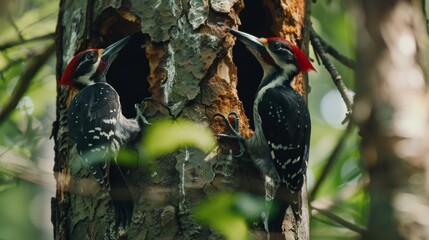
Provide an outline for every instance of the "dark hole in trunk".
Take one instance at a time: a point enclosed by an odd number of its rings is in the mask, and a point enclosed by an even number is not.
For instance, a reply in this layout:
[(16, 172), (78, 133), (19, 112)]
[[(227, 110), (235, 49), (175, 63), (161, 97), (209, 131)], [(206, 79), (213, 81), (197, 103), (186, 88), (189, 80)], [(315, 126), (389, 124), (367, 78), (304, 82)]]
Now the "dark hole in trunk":
[(150, 96), (149, 85), (147, 79), (150, 70), (149, 66), (149, 62), (145, 54), (145, 49), (143, 48), (145, 41), (143, 34), (134, 34), (128, 43), (121, 51), (119, 55), (111, 67), (107, 75), (107, 80), (115, 89), (119, 93), (123, 114), (128, 118), (135, 117), (136, 115), (134, 105), (137, 103), (141, 103), (143, 99)]
[[(262, 68), (258, 62), (242, 43), (237, 40), (237, 42), (233, 49), (233, 60), (238, 69), (238, 95), (243, 104), (247, 117), (249, 118), (251, 127), (253, 128), (253, 102), (257, 92), (258, 87), (263, 75)], [(244, 0), (245, 6), (239, 15), (242, 24), (239, 28), (239, 30), (253, 35), (259, 37), (268, 37), (270, 34), (271, 18), (265, 6), (263, 5), (261, 0)]]

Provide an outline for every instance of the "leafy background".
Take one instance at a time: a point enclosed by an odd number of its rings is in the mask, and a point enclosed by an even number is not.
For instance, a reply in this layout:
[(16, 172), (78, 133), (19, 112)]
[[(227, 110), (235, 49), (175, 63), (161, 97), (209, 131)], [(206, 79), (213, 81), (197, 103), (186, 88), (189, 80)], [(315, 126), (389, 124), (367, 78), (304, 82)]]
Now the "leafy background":
[[(49, 139), (53, 122), (55, 118), (55, 98), (56, 94), (55, 71), (55, 57), (54, 54), (31, 81), (27, 90), (16, 108), (0, 125), (0, 239), (45, 239), (52, 239), (52, 226), (50, 222), (50, 198), (54, 196), (55, 182), (52, 171), (53, 161), (53, 141)], [(366, 175), (359, 156), (359, 138), (355, 129), (342, 141), (338, 140), (345, 133), (345, 125), (340, 123), (345, 119), (345, 106), (327, 71), (316, 63), (317, 73), (310, 73), (311, 92), (309, 96), (309, 103), (313, 126), (311, 143), (310, 166), (308, 173), (308, 185), (311, 192), (319, 178), (334, 148), (339, 142), (343, 143), (339, 154), (311, 203), (314, 207), (329, 210), (324, 214), (312, 209), (311, 230), (312, 239), (353, 239), (359, 237), (357, 233), (339, 223), (347, 222), (356, 227), (365, 226), (368, 197), (364, 191)], [(0, 5), (0, 113), (9, 102), (22, 74), (26, 70), (28, 60), (53, 43), (53, 34), (55, 30), (59, 1), (39, 0), (3, 0)], [(320, 0), (312, 5), (312, 20), (314, 29), (324, 39), (342, 53), (354, 58), (355, 32), (347, 1), (333, 0)], [(353, 91), (354, 81), (354, 72), (334, 60), (335, 64), (348, 87)], [(249, 201), (250, 206), (255, 203), (242, 195), (231, 195), (226, 193), (219, 196), (218, 204), (236, 204), (237, 198), (241, 201)], [(197, 217), (214, 227), (219, 224), (207, 222), (205, 218), (205, 211), (209, 212), (213, 209), (209, 202), (203, 208), (197, 209)], [(325, 215), (332, 213), (345, 221), (334, 221)], [(229, 217), (234, 220), (250, 213), (234, 213)], [(41, 36), (41, 40), (27, 41)]]

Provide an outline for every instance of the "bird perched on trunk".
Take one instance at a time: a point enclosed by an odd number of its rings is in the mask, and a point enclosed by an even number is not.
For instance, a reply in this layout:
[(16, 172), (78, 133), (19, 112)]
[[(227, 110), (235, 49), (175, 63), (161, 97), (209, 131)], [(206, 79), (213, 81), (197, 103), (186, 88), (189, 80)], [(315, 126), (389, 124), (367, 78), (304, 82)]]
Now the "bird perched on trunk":
[[(275, 190), (273, 201), (279, 204), (277, 208), (272, 207), (269, 214), (268, 227), (270, 233), (281, 233), (284, 215), (288, 207), (291, 206), (296, 220), (301, 221), (301, 192), (308, 163), (311, 126), (308, 108), (304, 99), (291, 85), (293, 79), (299, 72), (305, 72), (315, 69), (308, 59), (296, 45), (282, 38), (277, 37), (269, 38), (259, 38), (243, 32), (231, 29), (230, 33), (237, 37), (256, 58), (262, 67), (264, 74), (257, 91), (253, 106), (254, 134), (250, 139), (244, 139), (238, 132), (238, 116), (234, 113), (230, 114), (229, 119), (236, 119), (233, 127), (227, 117), (221, 114), (214, 115), (222, 117), (233, 134), (234, 135), (218, 134), (219, 138), (235, 139), (239, 141), (241, 147), (239, 157), (243, 155), (246, 149), (251, 158), (258, 168), (266, 177), (266, 191), (270, 184)], [(240, 79), (244, 85), (246, 80)]]
[(103, 49), (88, 49), (75, 55), (68, 64), (60, 81), (60, 86), (68, 86), (79, 90), (78, 94), (74, 97), (67, 111), (67, 119), (69, 136), (76, 145), (77, 150), (81, 157), (87, 164), (103, 190), (108, 191), (112, 199), (115, 210), (115, 226), (125, 226), (131, 223), (133, 208), (132, 196), (124, 175), (117, 161), (117, 156), (120, 149), (133, 141), (139, 136), (141, 129), (138, 121), (134, 119), (128, 119), (122, 115), (119, 95), (111, 85), (106, 82), (106, 74), (119, 52), (129, 41), (130, 37), (126, 37)]

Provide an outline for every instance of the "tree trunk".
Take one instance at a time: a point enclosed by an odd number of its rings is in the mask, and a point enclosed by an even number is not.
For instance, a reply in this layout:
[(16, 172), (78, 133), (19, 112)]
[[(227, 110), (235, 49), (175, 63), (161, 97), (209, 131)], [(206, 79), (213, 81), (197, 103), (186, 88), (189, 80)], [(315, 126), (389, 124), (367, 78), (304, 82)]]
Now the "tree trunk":
[(354, 118), (360, 128), (362, 139), (361, 151), (364, 162), (369, 171), (369, 191), (371, 199), (369, 218), (368, 234), (364, 239), (429, 239), (429, 226), (427, 220), (429, 215), (428, 152), (428, 93), (424, 57), (426, 47), (427, 33), (421, 7), (418, 1), (402, 0), (384, 1), (380, 0), (374, 1), (365, 0), (359, 3), (359, 10), (356, 17), (358, 29), (357, 47), (357, 89)]
[[(237, 70), (232, 60), (234, 39), (227, 29), (239, 25), (238, 13), (244, 8), (242, 1), (209, 0), (170, 1), (136, 0), (117, 1), (73, 0), (61, 0), (56, 39), (57, 47), (57, 79), (59, 79), (68, 60), (79, 51), (91, 47), (104, 47), (125, 36), (132, 35), (132, 39), (113, 64), (107, 76), (107, 81), (115, 87), (121, 97), (124, 116), (134, 117), (134, 103), (140, 103), (145, 97), (151, 97), (146, 112), (150, 121), (165, 116), (172, 118), (183, 117), (209, 126), (216, 132), (224, 132), (224, 127), (212, 118), (215, 113), (237, 112), (241, 120), (241, 132), (248, 137), (252, 134), (247, 116), (252, 116), (251, 109), (245, 109), (242, 102), (253, 103), (253, 99), (239, 99), (241, 90), (237, 91), (237, 78), (246, 68)], [(86, 188), (93, 178), (85, 165), (81, 163), (68, 137), (66, 117), (67, 104), (75, 93), (68, 90), (59, 90), (57, 100), (57, 120), (54, 125), (55, 149), (56, 153), (54, 170), (57, 181), (57, 195), (52, 200), (52, 219), (55, 239), (197, 239), (220, 238), (219, 234), (196, 222), (189, 211), (206, 198), (208, 194), (221, 190), (236, 189), (264, 195), (262, 176), (247, 159), (232, 159), (229, 152), (230, 144), (223, 144), (208, 156), (193, 148), (185, 148), (165, 157), (158, 159), (152, 168), (140, 164), (129, 171), (127, 179), (132, 188), (136, 206), (131, 227), (119, 233), (114, 230), (113, 213), (109, 205), (109, 197), (104, 196), (101, 191), (91, 191)], [(309, 1), (257, 1), (249, 0), (246, 4), (258, 4), (264, 12), (265, 28), (272, 27), (268, 32), (252, 32), (258, 35), (280, 35), (299, 43), (307, 51), (308, 39), (307, 35)], [(285, 222), (288, 239), (309, 239), (309, 215), (304, 213), (302, 224), (298, 229)], [(302, 93), (306, 94), (306, 81), (300, 76), (296, 82)], [(307, 201), (305, 199), (303, 212), (308, 213)], [(259, 82), (253, 82), (249, 88), (256, 88)]]

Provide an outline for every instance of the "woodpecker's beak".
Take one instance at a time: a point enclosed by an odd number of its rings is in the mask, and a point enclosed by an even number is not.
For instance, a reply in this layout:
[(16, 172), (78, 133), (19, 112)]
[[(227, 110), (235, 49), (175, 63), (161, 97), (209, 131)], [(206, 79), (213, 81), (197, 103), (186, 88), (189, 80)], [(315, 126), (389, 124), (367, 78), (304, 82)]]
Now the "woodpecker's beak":
[(104, 50), (101, 56), (101, 60), (105, 61), (103, 62), (111, 63), (114, 61), (118, 54), (121, 49), (127, 44), (130, 39), (130, 36), (128, 36), (116, 42), (109, 46), (105, 49)]
[(274, 62), (273, 61), (266, 49), (265, 44), (266, 46), (267, 40), (264, 38), (258, 38), (252, 35), (237, 30), (231, 29), (230, 28), (230, 33), (237, 37), (237, 39), (244, 43), (249, 50), (258, 60), (262, 65), (267, 64), (271, 64)]
[(258, 38), (254, 36), (237, 30), (231, 29), (230, 28), (230, 32), (235, 36), (249, 48), (260, 51), (263, 50), (265, 51), (265, 48), (262, 41)]

